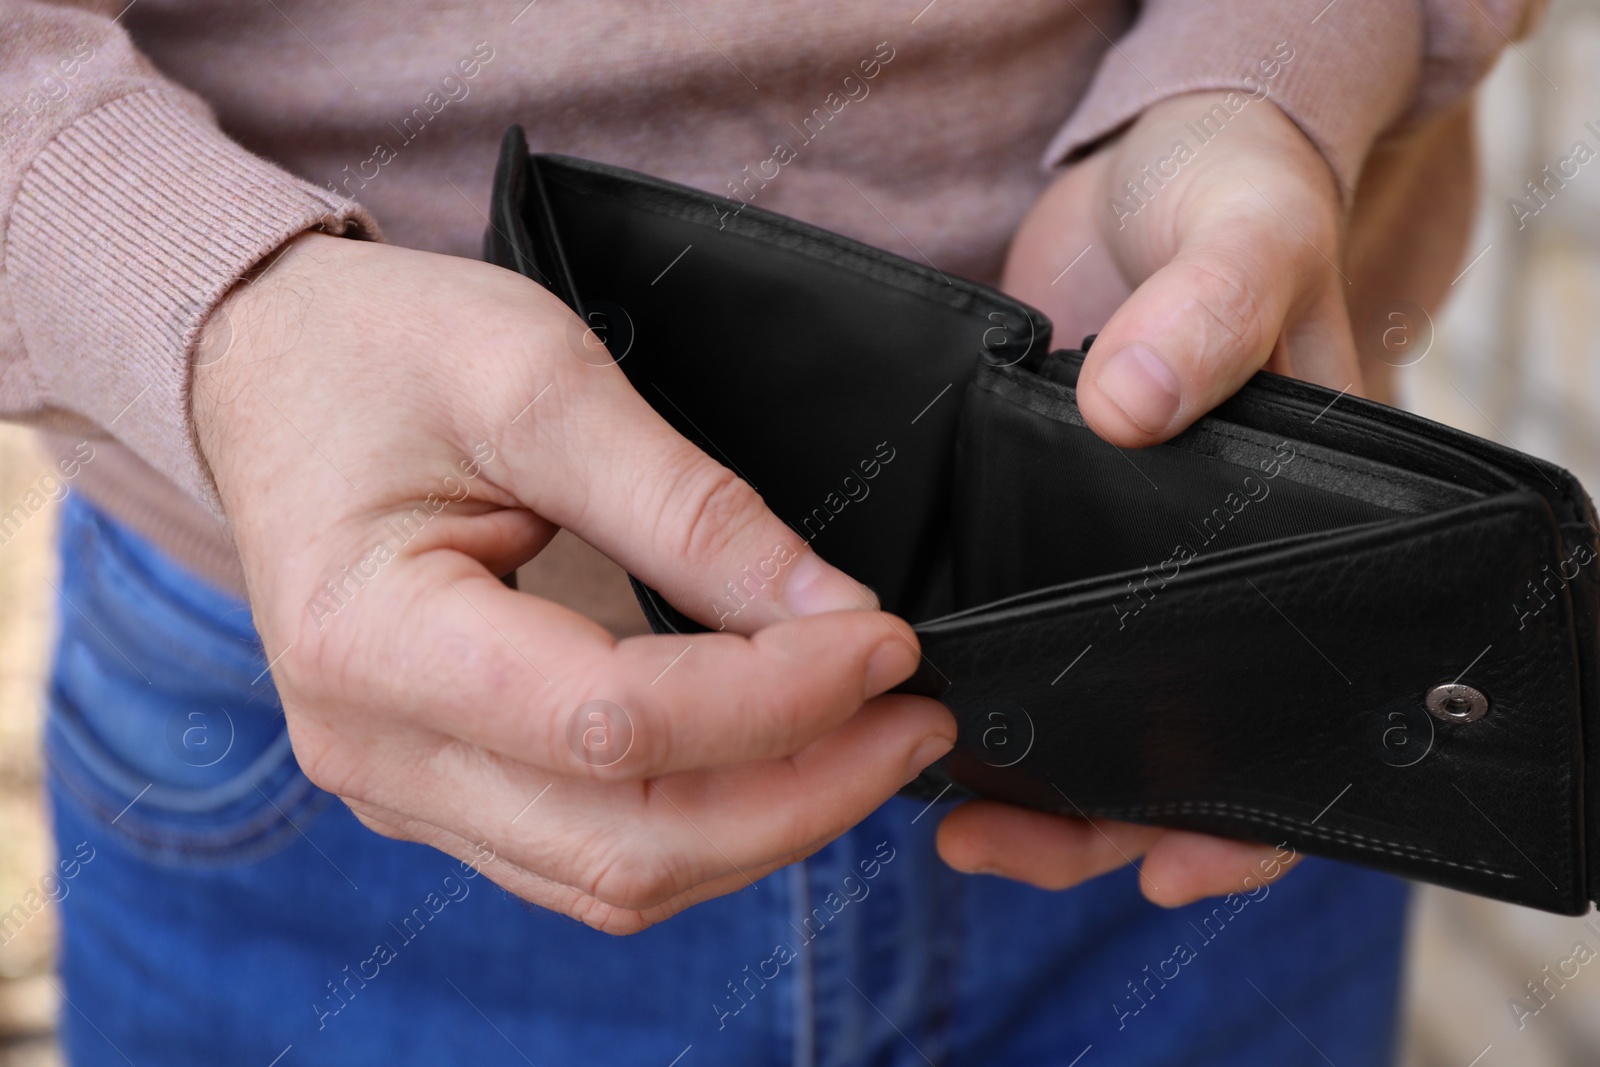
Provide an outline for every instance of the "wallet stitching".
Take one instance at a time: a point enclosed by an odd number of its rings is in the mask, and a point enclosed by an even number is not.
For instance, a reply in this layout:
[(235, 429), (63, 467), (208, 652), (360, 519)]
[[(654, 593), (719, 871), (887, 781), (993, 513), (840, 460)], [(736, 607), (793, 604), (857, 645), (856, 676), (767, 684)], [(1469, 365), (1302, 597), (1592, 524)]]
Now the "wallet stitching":
[[(1410, 461), (1465, 458), (1491, 471), (1497, 478), (1509, 480), (1513, 487), (1535, 492), (1528, 483), (1508, 473), (1501, 464), (1485, 459), (1457, 446), (1424, 438), (1420, 441), (1392, 436), (1397, 431), (1416, 437), (1420, 436), (1414, 428), (1384, 424), (1377, 428), (1324, 407), (1318, 418), (1328, 415), (1330, 420), (1365, 445), (1402, 450)], [(1293, 417), (1306, 415), (1309, 410), (1297, 398), (1285, 397), (1266, 392), (1255, 396), (1231, 398), (1229, 402), (1247, 407), (1256, 406), (1267, 408), (1276, 414)], [(1074, 387), (1036, 372), (1030, 372), (1038, 379), (1061, 393), (1060, 399), (1071, 401)], [(1553, 485), (1568, 507), (1576, 506), (1564, 477), (1559, 485)], [(1473, 489), (1478, 495), (1489, 496), (1508, 491), (1507, 486), (1500, 485), (1492, 489)], [(1294, 438), (1304, 444), (1323, 449), (1333, 449), (1337, 447), (1323, 442)], [(1001, 378), (1026, 392), (1032, 383), (1008, 378)], [(1323, 463), (1363, 475), (1370, 473), (1356, 468), (1342, 467), (1326, 459), (1320, 459)], [(1539, 473), (1546, 475), (1534, 457), (1522, 457)], [(1439, 475), (1422, 473), (1421, 477), (1437, 481), (1442, 480)], [(1268, 388), (1278, 387), (1276, 382), (1269, 379), (1260, 384)], [(1455, 455), (1441, 457), (1436, 449), (1443, 449)], [(1204, 431), (1222, 433), (1216, 426), (1207, 426)], [(1382, 460), (1370, 459), (1372, 463), (1384, 464)], [(1396, 484), (1377, 476), (1387, 484)]]
[[(1485, 457), (1468, 447), (1449, 442), (1431, 440), (1414, 428), (1391, 418), (1382, 418), (1382, 413), (1367, 414), (1364, 418), (1382, 422), (1382, 430), (1338, 412), (1332, 412), (1332, 422), (1363, 438), (1365, 442), (1403, 448), (1413, 456), (1428, 453), (1430, 448), (1443, 448), (1485, 466), (1501, 477), (1509, 478), (1526, 490), (1541, 492), (1504, 469), (1510, 465), (1501, 457)], [(1575, 480), (1568, 470), (1511, 449), (1511, 454), (1522, 460), (1552, 486), (1568, 510), (1581, 516), (1586, 512), (1573, 492)], [(1275, 376), (1263, 383), (1271, 390), (1290, 391), (1288, 396), (1266, 390), (1243, 402), (1269, 407), (1287, 415), (1303, 415), (1310, 400), (1293, 395), (1293, 391), (1307, 384)], [(1421, 438), (1421, 442), (1394, 437), (1394, 431)]]
[(1236, 803), (1216, 801), (1183, 801), (1119, 809), (1096, 809), (1091, 813), (1110, 818), (1172, 814), (1218, 814), (1222, 816), (1298, 832), (1306, 836), (1371, 851), (1382, 851), (1401, 858), (1443, 865), (1512, 880), (1520, 878), (1517, 874), (1486, 866), (1449, 860), (1421, 847), (1383, 839), (1330, 827), (1314, 828), (1300, 820)]
[[(1304, 460), (1315, 466), (1322, 466), (1344, 472), (1361, 479), (1378, 482), (1390, 488), (1403, 497), (1414, 498), (1417, 494), (1415, 486), (1407, 485), (1384, 474), (1350, 464), (1339, 462), (1337, 458), (1313, 455), (1307, 451), (1294, 456), (1296, 460)], [(1209, 434), (1261, 448), (1260, 443), (1242, 434), (1231, 432), (1232, 428), (1220, 423), (1213, 423), (1203, 427), (1197, 426), (1191, 428), (1200, 434)], [(1328, 446), (1295, 438), (1297, 444), (1322, 449)], [(1338, 492), (1318, 486), (1325, 492)], [(1180, 442), (1173, 447), (1184, 447)]]
[[(916, 264), (893, 262), (901, 257), (781, 215), (753, 214), (739, 219), (736, 225), (759, 231), (754, 233), (731, 227), (726, 232), (735, 237), (798, 254), (954, 310), (1020, 314), (1026, 320), (1035, 320), (1030, 308), (965, 279), (948, 277), (943, 286), (924, 275)], [(715, 214), (718, 197), (698, 191), (631, 186), (617, 181), (614, 175), (573, 168), (592, 181), (571, 183), (566, 174), (552, 173), (549, 180), (562, 182), (582, 195), (601, 195), (627, 207), (705, 229), (713, 228), (692, 209), (709, 207)], [(963, 300), (951, 301), (950, 293), (960, 294)], [(621, 190), (601, 187), (606, 184), (621, 185)], [(787, 241), (772, 240), (773, 235), (782, 235)]]
[[(1423, 459), (1435, 462), (1465, 458), (1492, 471), (1496, 476), (1510, 480), (1514, 487), (1531, 490), (1531, 485), (1518, 477), (1510, 474), (1499, 465), (1451, 444), (1424, 439), (1420, 442), (1395, 436), (1396, 430), (1419, 437), (1414, 429), (1386, 424), (1381, 428), (1376, 428), (1333, 411), (1330, 423), (1335, 424), (1367, 446), (1377, 445), (1385, 449), (1403, 450), (1409, 460)], [(1306, 413), (1301, 406), (1287, 398), (1267, 394), (1250, 397), (1240, 401), (1245, 405), (1259, 405), (1282, 415), (1300, 416)], [(1555, 486), (1569, 507), (1572, 501), (1563, 486)], [(1477, 490), (1485, 495), (1506, 491), (1505, 486), (1492, 490)], [(1436, 449), (1444, 449), (1457, 455), (1440, 456)]]
[[(1023, 398), (1040, 398), (1076, 407), (1072, 387), (1039, 375), (1037, 383), (1014, 377), (997, 374), (980, 376), (975, 383), (980, 388), (1014, 405), (1039, 415), (1087, 428), (1081, 417), (1065, 419), (1022, 402), (1016, 394), (1020, 392)], [(1350, 474), (1358, 479), (1381, 483), (1403, 498), (1416, 498), (1417, 489), (1384, 473), (1337, 461), (1335, 457), (1320, 456), (1306, 452), (1298, 454), (1295, 459)], [(1199, 436), (1210, 435), (1257, 448), (1263, 447), (1261, 443), (1223, 423), (1212, 423), (1203, 426), (1197, 423), (1186, 432)], [(1185, 447), (1180, 439), (1164, 442), (1169, 446), (1197, 455), (1206, 454)], [(1327, 445), (1293, 438), (1297, 443), (1319, 449), (1328, 449)], [(1244, 469), (1250, 468), (1220, 457), (1208, 457)], [(1350, 496), (1335, 490), (1318, 487), (1321, 491)], [(1378, 504), (1387, 510), (1396, 511), (1390, 505)]]

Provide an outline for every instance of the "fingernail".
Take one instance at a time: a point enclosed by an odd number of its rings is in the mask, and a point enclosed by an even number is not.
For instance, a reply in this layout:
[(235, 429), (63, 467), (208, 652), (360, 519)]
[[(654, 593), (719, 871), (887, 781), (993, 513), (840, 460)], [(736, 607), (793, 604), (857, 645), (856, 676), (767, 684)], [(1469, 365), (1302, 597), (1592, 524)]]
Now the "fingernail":
[(862, 609), (875, 610), (878, 606), (875, 596), (864, 586), (825, 562), (813, 551), (805, 551), (795, 563), (784, 588), (783, 598), (785, 606), (796, 616), (800, 617), (832, 611)]
[(1165, 429), (1177, 413), (1181, 402), (1179, 382), (1173, 370), (1152, 350), (1140, 343), (1130, 343), (1117, 350), (1096, 377), (1095, 384), (1131, 421), (1148, 433), (1156, 433)]
[(884, 641), (870, 655), (866, 670), (864, 699), (869, 699), (882, 693), (910, 676), (920, 659), (920, 653), (907, 641), (896, 637)]
[(949, 739), (939, 736), (931, 736), (923, 740), (912, 753), (907, 765), (907, 775), (905, 781), (909, 782), (920, 774), (930, 765), (950, 751), (953, 746)]

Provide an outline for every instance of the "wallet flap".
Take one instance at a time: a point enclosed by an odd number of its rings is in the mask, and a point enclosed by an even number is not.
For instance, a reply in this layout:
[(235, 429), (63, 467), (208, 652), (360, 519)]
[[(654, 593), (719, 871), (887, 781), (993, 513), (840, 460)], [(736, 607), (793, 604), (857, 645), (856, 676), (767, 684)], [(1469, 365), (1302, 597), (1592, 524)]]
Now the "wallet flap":
[[(1565, 614), (1554, 610), (1523, 628), (1483, 634), (1481, 599), (1513, 595), (1525, 568), (1539, 569), (1551, 517), (1537, 496), (1518, 494), (1393, 524), (1369, 525), (1330, 541), (1306, 541), (1266, 556), (1237, 554), (1196, 563), (1148, 592), (1090, 582), (1050, 600), (919, 625), (927, 665), (919, 688), (947, 702), (960, 719), (962, 743), (947, 766), (950, 778), (974, 793), (1068, 814), (1107, 816), (1277, 842), (1568, 914), (1585, 910), (1577, 682)], [(1490, 714), (1476, 723), (1440, 723), (1423, 705), (1430, 688), (1461, 679), (1490, 695)], [(1466, 569), (1491, 581), (1461, 582)]]

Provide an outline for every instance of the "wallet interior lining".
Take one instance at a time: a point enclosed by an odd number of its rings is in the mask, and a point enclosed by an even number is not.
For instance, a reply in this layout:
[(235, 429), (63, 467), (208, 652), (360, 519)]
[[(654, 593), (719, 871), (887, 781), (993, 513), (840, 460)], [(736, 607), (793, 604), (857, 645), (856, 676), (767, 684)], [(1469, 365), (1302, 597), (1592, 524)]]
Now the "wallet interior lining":
[(639, 393), (682, 434), (753, 484), (772, 510), (823, 557), (874, 588), (885, 607), (917, 618), (946, 609), (951, 473), (961, 398), (984, 353), (1012, 337), (1047, 347), (1050, 326), (1029, 309), (981, 285), (946, 277), (865, 245), (751, 208), (729, 217), (735, 202), (641, 179), (620, 181), (600, 167), (538, 157), (539, 191), (575, 298)]
[(1163, 445), (1128, 451), (1109, 445), (1084, 424), (1072, 386), (1025, 369), (984, 367), (968, 391), (958, 438), (952, 570), (954, 611), (1084, 579), (1120, 576), (1134, 587), (1153, 580), (1157, 588), (1195, 561), (1246, 548), (1269, 549), (1293, 540), (1450, 508), (1485, 495), (1476, 489), (1211, 417)]

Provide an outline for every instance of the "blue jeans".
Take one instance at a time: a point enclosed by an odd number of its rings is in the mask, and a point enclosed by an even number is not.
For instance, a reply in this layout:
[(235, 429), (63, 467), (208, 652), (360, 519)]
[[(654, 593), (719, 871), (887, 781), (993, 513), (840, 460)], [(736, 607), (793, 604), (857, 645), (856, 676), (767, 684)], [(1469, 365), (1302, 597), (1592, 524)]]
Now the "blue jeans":
[(1391, 1060), (1406, 887), (1389, 877), (1313, 859), (1264, 895), (1165, 911), (1143, 902), (1129, 868), (1063, 894), (952, 872), (935, 857), (934, 830), (944, 809), (896, 798), (814, 857), (635, 936), (617, 939), (523, 903), (441, 852), (375, 836), (300, 774), (246, 605), (198, 580), (74, 494), (64, 506), (59, 642), (46, 738), (57, 841), (73, 873), (63, 881), (63, 1041), (77, 1067), (358, 1064), (896, 1065), (1102, 1065), (1379, 1064)]

